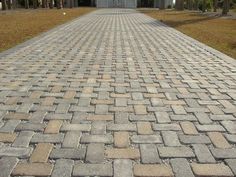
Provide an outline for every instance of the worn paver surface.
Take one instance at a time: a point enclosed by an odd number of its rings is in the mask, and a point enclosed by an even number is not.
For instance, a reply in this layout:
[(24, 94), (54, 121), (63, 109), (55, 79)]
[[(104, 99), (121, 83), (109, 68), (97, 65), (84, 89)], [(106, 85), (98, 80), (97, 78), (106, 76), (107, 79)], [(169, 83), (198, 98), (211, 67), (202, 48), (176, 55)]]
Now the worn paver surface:
[(6, 53), (1, 53), (0, 66), (0, 177), (15, 176), (51, 176), (56, 177), (79, 176), (151, 177), (166, 176), (186, 177), (201, 176), (236, 176), (236, 63), (228, 57), (134, 10), (116, 9), (101, 9), (75, 20)]

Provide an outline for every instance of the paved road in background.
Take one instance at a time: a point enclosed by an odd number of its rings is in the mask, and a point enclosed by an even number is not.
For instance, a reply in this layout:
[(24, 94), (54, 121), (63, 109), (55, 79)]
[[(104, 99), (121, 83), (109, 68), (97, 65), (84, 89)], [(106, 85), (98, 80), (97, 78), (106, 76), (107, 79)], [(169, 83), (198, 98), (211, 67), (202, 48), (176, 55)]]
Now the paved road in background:
[(5, 54), (1, 54), (0, 65), (0, 177), (13, 176), (49, 176), (56, 177), (83, 176), (146, 177), (171, 176), (182, 177), (205, 176), (236, 176), (236, 62), (221, 53), (216, 51), (149, 17), (134, 10), (118, 9), (100, 9), (64, 25), (32, 41)]

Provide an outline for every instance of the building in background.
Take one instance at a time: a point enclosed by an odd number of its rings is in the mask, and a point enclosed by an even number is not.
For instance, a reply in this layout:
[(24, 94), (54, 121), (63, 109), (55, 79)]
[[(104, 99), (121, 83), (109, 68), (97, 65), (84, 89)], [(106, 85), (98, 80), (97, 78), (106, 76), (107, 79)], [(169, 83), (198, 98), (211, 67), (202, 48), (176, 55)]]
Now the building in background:
[(73, 7), (89, 6), (101, 8), (136, 8), (140, 7), (151, 8), (169, 8), (173, 7), (173, 0), (64, 0), (64, 6), (66, 7), (75, 6)]
[(101, 8), (136, 8), (137, 6), (137, 0), (96, 0), (96, 7)]

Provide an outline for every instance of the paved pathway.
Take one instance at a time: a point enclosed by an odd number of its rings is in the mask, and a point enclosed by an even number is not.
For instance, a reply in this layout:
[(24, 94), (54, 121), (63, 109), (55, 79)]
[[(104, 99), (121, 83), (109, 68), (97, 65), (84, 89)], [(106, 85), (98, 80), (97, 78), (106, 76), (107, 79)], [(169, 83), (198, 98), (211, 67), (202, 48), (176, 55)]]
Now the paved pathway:
[(65, 25), (17, 49), (6, 55), (2, 54), (0, 62), (0, 177), (13, 176), (50, 176), (57, 177), (78, 176), (109, 176), (122, 177), (169, 176), (184, 177), (203, 176), (236, 176), (236, 64), (233, 60), (154, 20), (133, 10), (109, 9), (103, 9), (92, 13)]

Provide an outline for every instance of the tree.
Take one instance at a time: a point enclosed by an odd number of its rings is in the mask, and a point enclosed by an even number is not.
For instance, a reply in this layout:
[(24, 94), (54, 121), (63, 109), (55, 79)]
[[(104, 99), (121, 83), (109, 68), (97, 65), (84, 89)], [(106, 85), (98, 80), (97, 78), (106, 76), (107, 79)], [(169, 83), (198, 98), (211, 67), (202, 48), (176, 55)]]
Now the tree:
[(8, 0), (7, 3), (8, 10), (9, 9), (13, 8), (12, 7), (12, 5), (11, 0)]
[(13, 9), (17, 8), (17, 0), (12, 0), (12, 7)]
[(160, 0), (160, 7), (158, 8), (162, 9), (165, 9), (165, 0)]
[(36, 9), (38, 8), (38, 0), (33, 0), (33, 8)]
[(216, 12), (218, 7), (218, 0), (213, 0), (213, 4), (214, 12)]
[(6, 0), (2, 0), (2, 10), (7, 10), (7, 4)]
[(52, 9), (54, 5), (53, 3), (55, 2), (52, 0), (50, 0), (49, 8)]
[(176, 0), (175, 7), (176, 10), (184, 10), (184, 1), (182, 0)]
[(228, 11), (229, 13), (230, 0), (224, 0), (223, 3), (222, 15), (227, 15)]
[(25, 8), (28, 9), (29, 7), (29, 0), (25, 0), (24, 2), (25, 4)]
[(187, 0), (187, 6), (188, 10), (192, 10), (193, 8), (193, 0)]
[(61, 0), (56, 0), (57, 8), (59, 9), (63, 8), (63, 1)]
[(202, 12), (206, 12), (206, 0), (203, 0), (202, 3)]
[(194, 10), (199, 10), (199, 0), (194, 0)]
[(46, 0), (42, 0), (42, 8), (47, 8), (48, 6), (48, 1)]

